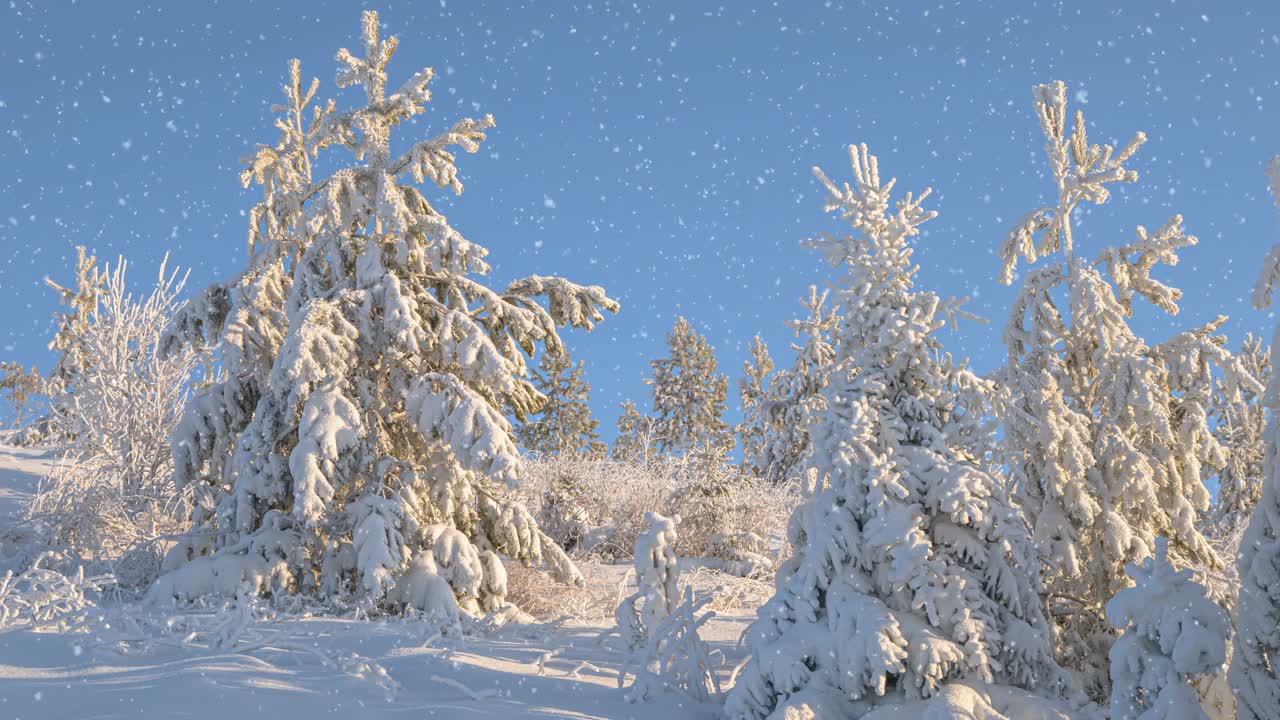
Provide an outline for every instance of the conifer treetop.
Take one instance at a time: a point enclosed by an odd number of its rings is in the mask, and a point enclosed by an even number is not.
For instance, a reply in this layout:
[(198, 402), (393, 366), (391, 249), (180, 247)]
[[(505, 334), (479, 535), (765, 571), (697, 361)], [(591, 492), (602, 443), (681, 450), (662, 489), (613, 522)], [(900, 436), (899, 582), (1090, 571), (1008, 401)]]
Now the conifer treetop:
[(1082, 111), (1075, 112), (1071, 135), (1067, 135), (1066, 85), (1059, 80), (1033, 87), (1035, 113), (1046, 140), (1045, 151), (1052, 177), (1057, 187), (1057, 205), (1039, 207), (1024, 215), (1015, 225), (1001, 245), (998, 253), (1004, 262), (1000, 280), (1006, 284), (1011, 284), (1019, 255), (1032, 264), (1040, 257), (1060, 250), (1069, 262), (1075, 255), (1069, 215), (1082, 201), (1103, 204), (1110, 198), (1109, 184), (1117, 182), (1137, 182), (1138, 173), (1124, 166), (1146, 139), (1146, 134), (1139, 132), (1117, 152), (1111, 145), (1089, 144)]

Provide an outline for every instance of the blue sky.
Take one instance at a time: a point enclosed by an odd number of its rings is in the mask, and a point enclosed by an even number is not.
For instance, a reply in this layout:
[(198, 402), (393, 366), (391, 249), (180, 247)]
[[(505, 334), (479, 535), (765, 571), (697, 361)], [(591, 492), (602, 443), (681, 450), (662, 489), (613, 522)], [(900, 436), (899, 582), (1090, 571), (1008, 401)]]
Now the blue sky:
[(359, 10), (372, 6), (402, 43), (391, 73), (395, 85), (424, 65), (436, 68), (435, 103), (399, 136), (405, 142), (430, 135), (462, 116), (493, 113), (498, 123), (481, 153), (458, 161), (467, 192), (442, 204), (462, 234), (490, 248), (498, 282), (534, 272), (605, 285), (624, 308), (593, 334), (571, 333), (570, 350), (587, 361), (597, 411), (610, 436), (621, 398), (644, 400), (648, 360), (662, 353), (662, 336), (681, 313), (708, 335), (735, 382), (751, 335), (763, 334), (781, 365), (790, 361), (786, 326), (807, 286), (832, 277), (817, 255), (799, 248), (800, 239), (841, 226), (822, 212), (822, 192), (809, 167), (847, 179), (846, 144), (866, 141), (903, 190), (932, 186), (938, 217), (919, 240), (920, 281), (944, 295), (973, 295), (972, 309), (994, 321), (947, 338), (950, 349), (987, 371), (1003, 360), (1000, 330), (1012, 290), (998, 285), (995, 249), (1012, 221), (1050, 194), (1029, 93), (1033, 83), (1063, 79), (1096, 140), (1122, 142), (1139, 129), (1151, 138), (1133, 163), (1143, 180), (1120, 190), (1110, 205), (1079, 217), (1076, 242), (1090, 255), (1180, 211), (1202, 243), (1160, 276), (1185, 291), (1182, 315), (1174, 320), (1140, 309), (1134, 325), (1154, 340), (1226, 313), (1233, 345), (1246, 331), (1270, 332), (1273, 316), (1248, 307), (1248, 291), (1262, 257), (1280, 233), (1261, 171), (1266, 158), (1280, 152), (1280, 5), (1272, 0), (1229, 2), (719, 2), (549, 2), (219, 3), (13, 2), (0, 9), (0, 357), (47, 365), (55, 299), (40, 278), (65, 278), (75, 244), (86, 244), (103, 258), (128, 257), (137, 283), (149, 280), (164, 253), (192, 272), (191, 291), (236, 273), (245, 260), (245, 216), (256, 194), (238, 186), (239, 158), (275, 138), (270, 112), (293, 56), (342, 107), (362, 98), (359, 89), (335, 89), (333, 52), (357, 45)]

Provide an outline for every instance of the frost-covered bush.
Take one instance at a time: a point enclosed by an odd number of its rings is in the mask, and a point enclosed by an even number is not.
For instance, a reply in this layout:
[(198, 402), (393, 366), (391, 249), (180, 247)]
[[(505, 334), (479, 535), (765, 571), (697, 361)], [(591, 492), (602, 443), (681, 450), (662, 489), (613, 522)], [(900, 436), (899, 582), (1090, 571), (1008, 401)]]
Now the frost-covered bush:
[(626, 698), (629, 702), (639, 702), (652, 699), (660, 692), (671, 690), (683, 693), (698, 702), (708, 702), (718, 698), (721, 692), (718, 678), (712, 668), (712, 652), (698, 634), (701, 627), (716, 616), (714, 612), (700, 612), (711, 599), (705, 598), (695, 601), (691, 588), (685, 587), (680, 601), (665, 618), (655, 625), (619, 673), (619, 687), (623, 686), (627, 673), (634, 674), (634, 680), (627, 689)]
[(1225, 664), (1231, 627), (1227, 613), (1206, 597), (1205, 588), (1194, 581), (1190, 570), (1176, 570), (1169, 561), (1167, 540), (1161, 538), (1156, 541), (1155, 554), (1140, 565), (1130, 564), (1126, 571), (1135, 586), (1121, 591), (1106, 605), (1107, 620), (1123, 634), (1110, 649), (1110, 668), (1112, 683), (1111, 720), (1209, 720), (1201, 706), (1193, 681), (1198, 676), (1217, 672)]
[(521, 611), (538, 620), (551, 621), (568, 617), (607, 622), (613, 620), (615, 610), (628, 591), (618, 578), (617, 566), (607, 565), (591, 560), (580, 560), (577, 564), (584, 577), (583, 584), (576, 586), (568, 586), (518, 562), (507, 561), (507, 600)]
[(0, 631), (20, 627), (37, 627), (53, 623), (62, 623), (70, 619), (77, 613), (93, 605), (97, 595), (106, 587), (115, 582), (111, 575), (86, 576), (82, 563), (68, 574), (44, 565), (66, 565), (53, 553), (43, 553), (21, 572), (7, 571), (0, 580)]
[(775, 485), (746, 476), (729, 466), (707, 466), (690, 459), (650, 455), (646, 461), (587, 460), (573, 457), (539, 457), (526, 461), (526, 474), (518, 491), (519, 498), (533, 511), (541, 526), (559, 543), (578, 557), (595, 556), (609, 560), (629, 558), (637, 538), (647, 529), (643, 515), (650, 510), (683, 517), (677, 551), (684, 557), (718, 561), (721, 570), (740, 575), (766, 570), (785, 547), (785, 522), (799, 497), (793, 485)]
[(563, 547), (573, 546), (573, 535), (579, 534), (575, 555), (595, 554), (608, 560), (630, 558), (635, 541), (646, 528), (644, 513), (655, 509), (670, 512), (665, 503), (672, 490), (672, 478), (656, 470), (657, 465), (614, 461), (598, 461), (562, 456), (528, 458), (525, 465), (527, 473), (517, 491), (520, 498), (542, 522), (561, 512), (556, 506), (561, 491), (571, 487), (581, 489), (581, 493), (574, 491), (570, 502), (587, 512), (585, 532), (579, 532), (578, 523), (563, 524), (552, 537)]
[(73, 558), (112, 562), (121, 585), (136, 586), (150, 582), (158, 574), (160, 551), (155, 542), (164, 535), (181, 531), (190, 508), (186, 496), (174, 486), (169, 438), (176, 427), (201, 358), (191, 349), (161, 355), (157, 346), (165, 328), (180, 306), (184, 279), (161, 264), (156, 286), (138, 298), (127, 290), (125, 261), (119, 261), (115, 267), (103, 269), (95, 304), (74, 334), (62, 338), (92, 360), (64, 373), (61, 394), (54, 398), (59, 435), (67, 440), (66, 453), (25, 509), (25, 521), (40, 528), (47, 542)]
[[(262, 200), (249, 211), (249, 264), (238, 276), (209, 288), (174, 321), (167, 348), (215, 347), (226, 376), (191, 401), (173, 442), (177, 481), (195, 495), (189, 533), (166, 557), (166, 571), (151, 592), (159, 598), (234, 592), (245, 581), (257, 592), (316, 594), (389, 609), (433, 599), (445, 579), (462, 611), (501, 605), (506, 586), (501, 557), (541, 566), (568, 584), (582, 581), (571, 561), (512, 494), (524, 473), (508, 415), (522, 419), (538, 411), (545, 400), (528, 379), (527, 356), (562, 351), (559, 327), (591, 328), (619, 306), (598, 286), (583, 287), (556, 277), (530, 276), (496, 289), (485, 284), (487, 250), (463, 237), (427, 197), (426, 185), (462, 193), (454, 152), (478, 152), (494, 119), (462, 119), (437, 136), (408, 145), (392, 142), (392, 132), (411, 128), (430, 98), (431, 69), (419, 71), (399, 86), (390, 86), (386, 69), (399, 43), (380, 35), (377, 13), (365, 12), (362, 21), (363, 56), (340, 49), (337, 85), (362, 87), (365, 100), (346, 112), (316, 100), (318, 80), (304, 87), (298, 62), (292, 64), (276, 145), (259, 147), (240, 177), (263, 188)], [(326, 150), (349, 150), (353, 164), (342, 165)], [(338, 166), (329, 175), (313, 175), (313, 168)]]
[(669, 518), (649, 511), (644, 517), (649, 529), (638, 537), (634, 549), (634, 567), (637, 592), (620, 602), (615, 615), (618, 632), (625, 642), (633, 649), (649, 638), (653, 630), (674, 610), (679, 598), (679, 560), (675, 550), (679, 517)]
[(679, 559), (675, 551), (679, 517), (668, 518), (656, 513), (646, 513), (647, 531), (638, 538), (634, 550), (634, 566), (637, 591), (622, 601), (615, 612), (616, 630), (633, 654), (618, 676), (619, 687), (623, 686), (628, 672), (636, 676), (626, 695), (630, 702), (649, 700), (660, 690), (673, 689), (685, 693), (699, 702), (706, 702), (719, 693), (718, 680), (712, 670), (709, 650), (698, 634), (698, 629), (714, 617), (714, 613), (699, 614), (710, 598), (695, 602), (691, 588), (686, 586), (681, 596)]

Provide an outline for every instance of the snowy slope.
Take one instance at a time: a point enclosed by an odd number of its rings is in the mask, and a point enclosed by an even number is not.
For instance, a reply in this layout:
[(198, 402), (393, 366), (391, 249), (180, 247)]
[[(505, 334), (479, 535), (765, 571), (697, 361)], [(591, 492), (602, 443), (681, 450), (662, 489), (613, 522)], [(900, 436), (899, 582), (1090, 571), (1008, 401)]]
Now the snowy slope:
[[(185, 628), (163, 631), (166, 621), (186, 619), (161, 610), (107, 606), (107, 615), (80, 632), (20, 629), (0, 630), (0, 718), (235, 718), (272, 717), (282, 720), (333, 715), (364, 718), (619, 718), (715, 718), (716, 706), (695, 706), (674, 694), (646, 704), (626, 704), (615, 675), (625, 657), (598, 642), (607, 621), (559, 626), (513, 624), (482, 637), (442, 638), (426, 623), (298, 617), (251, 622), (220, 650), (199, 641), (184, 643)], [(0, 446), (0, 522), (7, 524), (53, 461), (51, 454)], [(713, 621), (706, 638), (725, 655), (722, 682), (743, 654), (735, 644), (748, 619), (730, 616)], [(596, 572), (619, 572), (619, 568), (601, 567)]]
[(0, 445), (0, 528), (7, 527), (36, 489), (40, 479), (50, 471), (57, 459), (55, 452), (47, 448), (18, 448)]

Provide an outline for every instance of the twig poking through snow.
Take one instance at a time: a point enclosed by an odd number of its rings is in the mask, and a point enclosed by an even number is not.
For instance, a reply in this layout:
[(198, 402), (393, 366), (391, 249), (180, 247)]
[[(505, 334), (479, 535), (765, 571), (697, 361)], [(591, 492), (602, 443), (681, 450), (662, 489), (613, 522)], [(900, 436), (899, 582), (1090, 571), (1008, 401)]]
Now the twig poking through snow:
[(558, 648), (548, 652), (542, 653), (536, 662), (537, 670), (539, 676), (546, 676), (546, 663), (559, 655), (562, 651), (562, 649)]
[(490, 688), (478, 691), (473, 690), (464, 684), (456, 680), (436, 675), (431, 675), (431, 680), (453, 688), (463, 693), (475, 701), (481, 701), (495, 696), (499, 693), (496, 689)]

